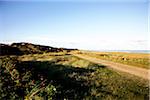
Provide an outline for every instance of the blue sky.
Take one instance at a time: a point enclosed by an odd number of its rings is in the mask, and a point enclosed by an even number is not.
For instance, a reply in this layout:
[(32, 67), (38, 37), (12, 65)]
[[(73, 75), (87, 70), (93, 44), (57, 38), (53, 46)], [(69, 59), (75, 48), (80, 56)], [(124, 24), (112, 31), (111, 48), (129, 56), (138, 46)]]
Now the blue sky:
[(74, 48), (96, 50), (111, 49), (149, 49), (148, 46), (148, 0), (86, 0), (60, 0), (52, 1), (54, 0), (44, 1), (31, 1), (26, 2), (22, 0), (23, 1), (9, 1), (5, 2), (0, 1), (0, 43), (25, 42), (30, 42), (40, 44), (48, 45), (58, 47), (69, 47)]

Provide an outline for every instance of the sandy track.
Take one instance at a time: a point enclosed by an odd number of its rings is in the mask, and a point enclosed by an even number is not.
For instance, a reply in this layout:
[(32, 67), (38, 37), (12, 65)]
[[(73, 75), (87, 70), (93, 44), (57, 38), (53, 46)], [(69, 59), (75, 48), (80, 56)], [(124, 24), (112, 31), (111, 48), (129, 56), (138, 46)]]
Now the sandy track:
[(71, 54), (73, 55), (86, 60), (90, 61), (94, 63), (101, 64), (108, 67), (108, 68), (112, 68), (116, 70), (128, 73), (141, 77), (145, 79), (149, 79), (150, 81), (149, 74), (150, 70), (146, 69), (133, 66), (123, 64), (119, 63), (117, 63), (110, 61), (102, 60), (97, 58), (91, 57), (87, 55), (77, 54)]

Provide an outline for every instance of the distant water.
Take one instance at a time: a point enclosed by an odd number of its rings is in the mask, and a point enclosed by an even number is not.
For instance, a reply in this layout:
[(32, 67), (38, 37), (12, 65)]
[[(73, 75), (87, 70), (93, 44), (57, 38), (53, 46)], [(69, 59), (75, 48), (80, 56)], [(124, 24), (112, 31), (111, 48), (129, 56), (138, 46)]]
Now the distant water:
[(150, 50), (93, 50), (96, 51), (109, 52), (122, 52), (135, 53), (150, 53)]

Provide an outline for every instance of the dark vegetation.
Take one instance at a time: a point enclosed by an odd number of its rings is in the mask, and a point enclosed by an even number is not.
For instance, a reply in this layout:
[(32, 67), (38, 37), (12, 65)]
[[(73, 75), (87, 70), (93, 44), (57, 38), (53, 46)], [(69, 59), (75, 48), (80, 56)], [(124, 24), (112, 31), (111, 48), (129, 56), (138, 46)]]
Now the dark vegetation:
[[(60, 100), (64, 99), (79, 100), (85, 99), (90, 100), (110, 99), (114, 100), (116, 99), (121, 100), (119, 99), (124, 99), (126, 100), (131, 99), (138, 100), (136, 99), (143, 100), (148, 100), (148, 95), (149, 88), (147, 84), (144, 84), (147, 82), (142, 83), (138, 80), (130, 78), (127, 78), (127, 77), (108, 69), (103, 66), (94, 64), (89, 62), (75, 57), (67, 56), (65, 57), (57, 57), (50, 61), (18, 61), (16, 57), (12, 58), (5, 57), (7, 58), (1, 58), (0, 63), (0, 99), (4, 100), (5, 99), (12, 99), (16, 100), (21, 99), (49, 99)], [(81, 65), (82, 62), (87, 63), (88, 63), (87, 67), (81, 68), (83, 67), (73, 66), (74, 65)], [(70, 62), (68, 63), (63, 64), (65, 63), (64, 62)]]
[[(56, 95), (49, 95), (52, 97), (56, 99), (70, 98), (71, 99), (76, 98), (80, 99), (84, 97), (86, 94), (84, 93), (88, 92), (89, 87), (83, 84), (84, 82), (85, 84), (85, 80), (78, 80), (78, 81), (73, 78), (72, 78), (67, 75), (74, 73), (85, 75), (84, 74), (94, 71), (90, 69), (78, 68), (77, 68), (70, 66), (65, 66), (60, 64), (56, 64), (55, 61), (57, 60), (50, 62), (30, 61), (20, 62), (15, 59), (16, 58), (12, 58), (10, 59), (6, 58), (2, 60), (1, 61), (1, 71), (0, 76), (2, 76), (0, 79), (1, 86), (0, 87), (0, 99), (21, 99), (25, 98), (28, 94), (33, 94), (29, 92), (40, 83), (36, 91), (41, 88), (44, 87), (44, 88), (51, 84), (55, 85), (57, 88), (57, 93), (54, 89), (53, 91), (55, 94)], [(35, 95), (41, 96), (48, 99), (49, 93), (45, 92), (43, 88), (43, 90), (38, 92), (41, 92), (36, 94), (32, 97), (33, 99)]]
[(6, 55), (22, 55), (24, 53), (22, 52), (21, 51), (19, 48), (10, 46), (5, 44), (0, 44), (0, 54), (1, 56)]
[(49, 46), (39, 45), (28, 43), (20, 42), (22, 43), (13, 43), (10, 45), (4, 44), (0, 44), (0, 56), (7, 55), (16, 55), (31, 54), (38, 54), (50, 52), (62, 52), (64, 51), (69, 52), (73, 50), (78, 50), (76, 49), (61, 48), (57, 48)]

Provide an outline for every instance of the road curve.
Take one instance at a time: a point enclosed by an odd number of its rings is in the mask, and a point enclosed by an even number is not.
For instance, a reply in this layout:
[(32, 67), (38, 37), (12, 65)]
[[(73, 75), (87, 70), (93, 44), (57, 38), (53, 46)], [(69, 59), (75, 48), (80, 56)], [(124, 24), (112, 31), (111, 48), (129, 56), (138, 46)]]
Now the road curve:
[(145, 79), (149, 79), (150, 81), (149, 74), (150, 70), (148, 69), (141, 68), (133, 66), (123, 64), (119, 63), (117, 63), (110, 61), (102, 60), (97, 58), (91, 57), (87, 55), (77, 54), (71, 54), (73, 55), (80, 58), (87, 60), (94, 63), (101, 64), (108, 67), (108, 68), (112, 68), (116, 70), (128, 73), (141, 77)]

